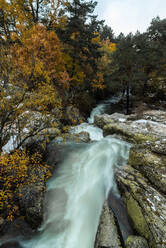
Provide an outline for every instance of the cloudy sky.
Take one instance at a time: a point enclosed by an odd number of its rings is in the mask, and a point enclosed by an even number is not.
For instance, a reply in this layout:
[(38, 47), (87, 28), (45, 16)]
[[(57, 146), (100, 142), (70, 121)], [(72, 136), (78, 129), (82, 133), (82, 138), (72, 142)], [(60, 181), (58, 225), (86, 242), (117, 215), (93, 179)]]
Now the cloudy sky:
[(106, 24), (110, 26), (111, 26), (114, 31), (114, 32), (117, 36), (121, 31), (125, 34), (129, 34), (127, 33), (131, 32), (135, 33), (138, 30), (142, 32), (146, 30), (149, 25), (153, 17), (160, 16), (161, 19), (166, 18), (166, 0), (97, 0), (98, 4), (96, 8), (96, 13), (98, 14), (98, 18), (100, 19), (104, 19)]

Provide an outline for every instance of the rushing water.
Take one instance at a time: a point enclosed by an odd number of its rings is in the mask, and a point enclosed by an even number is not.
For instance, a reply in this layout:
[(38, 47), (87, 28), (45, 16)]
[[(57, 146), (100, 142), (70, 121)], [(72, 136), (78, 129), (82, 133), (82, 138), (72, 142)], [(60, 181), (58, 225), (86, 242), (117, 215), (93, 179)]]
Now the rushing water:
[(94, 117), (95, 115), (99, 115), (104, 113), (107, 112), (107, 108), (108, 110), (110, 109), (112, 104), (118, 103), (121, 97), (122, 96), (115, 96), (113, 97), (109, 98), (111, 99), (106, 100), (103, 102), (97, 105), (92, 111), (89, 118), (88, 117), (88, 122), (91, 123), (95, 122), (94, 121)]
[[(75, 144), (65, 145), (63, 151), (63, 156), (64, 158), (60, 165), (58, 170), (55, 175), (47, 184), (47, 201), (46, 212), (44, 222), (37, 236), (30, 241), (21, 243), (24, 247), (33, 248), (93, 248), (101, 211), (103, 203), (108, 194), (110, 189), (116, 186), (114, 179), (114, 171), (115, 167), (122, 166), (126, 164), (129, 154), (130, 145), (123, 141), (109, 137), (103, 138), (102, 132), (100, 129), (88, 124), (83, 124), (84, 128), (89, 132), (93, 140), (98, 140), (88, 144)], [(78, 126), (74, 132), (78, 132), (82, 127)]]

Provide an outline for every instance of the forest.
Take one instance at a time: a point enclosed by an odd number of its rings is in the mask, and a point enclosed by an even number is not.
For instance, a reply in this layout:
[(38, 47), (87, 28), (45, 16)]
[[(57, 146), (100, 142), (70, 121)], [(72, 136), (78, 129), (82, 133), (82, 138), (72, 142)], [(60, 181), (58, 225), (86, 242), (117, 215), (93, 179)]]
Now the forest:
[[(23, 150), (19, 151), (29, 138), (40, 134), (48, 128), (60, 128), (63, 132), (67, 126), (76, 124), (83, 119), (76, 120), (68, 117), (67, 110), (70, 105), (71, 111), (79, 110), (82, 117), (86, 118), (96, 103), (112, 95), (123, 94), (126, 114), (132, 113), (133, 97), (141, 102), (158, 103), (166, 100), (166, 19), (154, 18), (146, 32), (124, 35), (115, 36), (111, 27), (105, 25), (104, 21), (99, 21), (94, 13), (97, 2), (93, 1), (77, 0), (0, 0), (0, 154), (0, 211), (3, 212), (4, 208), (8, 207), (7, 218), (11, 221), (17, 213), (18, 208), (15, 204), (13, 193), (24, 183), (27, 177), (28, 166), (30, 162), (34, 167), (41, 166), (48, 171), (44, 176), (48, 178), (50, 174), (37, 153), (31, 156)], [(3, 149), (9, 141), (14, 142), (16, 149), (9, 154), (5, 154)]]

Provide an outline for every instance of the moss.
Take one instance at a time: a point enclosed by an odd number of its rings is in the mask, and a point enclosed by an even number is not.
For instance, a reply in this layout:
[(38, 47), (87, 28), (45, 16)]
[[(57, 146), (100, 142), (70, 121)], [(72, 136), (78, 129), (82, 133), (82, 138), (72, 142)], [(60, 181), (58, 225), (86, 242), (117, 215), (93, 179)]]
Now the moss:
[(164, 167), (165, 169), (166, 159), (165, 157), (160, 155), (160, 156), (153, 153), (149, 151), (144, 149), (145, 150), (136, 150), (135, 147), (131, 149), (130, 152), (129, 162), (128, 163), (132, 166), (153, 166), (153, 168), (160, 168)]
[(155, 137), (150, 135), (146, 135), (141, 133), (137, 133), (135, 134), (134, 135), (133, 140), (137, 143), (152, 142), (154, 142), (158, 139)]
[(143, 238), (143, 237), (132, 235), (130, 235), (125, 242), (125, 244), (126, 248), (133, 248), (133, 246), (136, 247), (148, 248), (149, 247), (147, 242), (146, 239)]
[(143, 156), (143, 153), (141, 152), (135, 152), (134, 148), (133, 150), (132, 148), (130, 151), (129, 161), (127, 162), (132, 166), (139, 166), (143, 165), (143, 158), (142, 160)]
[(149, 231), (148, 226), (144, 217), (142, 211), (137, 202), (132, 196), (129, 196), (129, 197), (126, 202), (127, 206), (128, 213), (132, 220), (133, 221), (134, 227), (139, 234), (147, 239), (150, 239), (150, 235)]
[(110, 123), (104, 126), (104, 133), (105, 135), (114, 134), (120, 135), (125, 139), (130, 142), (132, 142), (136, 144), (143, 144), (148, 142), (152, 143), (158, 140), (157, 139), (154, 135), (149, 135), (141, 133), (135, 133), (134, 131), (127, 129), (127, 128), (114, 123)]
[(110, 124), (105, 125), (104, 128), (104, 134), (119, 134), (126, 137), (132, 138), (132, 133), (129, 132), (119, 126), (120, 125), (110, 123)]

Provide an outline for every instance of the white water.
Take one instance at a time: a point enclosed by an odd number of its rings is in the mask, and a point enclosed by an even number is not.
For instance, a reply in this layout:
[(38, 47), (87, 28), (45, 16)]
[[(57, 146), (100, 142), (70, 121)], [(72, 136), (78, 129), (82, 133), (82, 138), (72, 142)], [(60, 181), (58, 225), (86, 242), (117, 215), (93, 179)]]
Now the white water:
[(110, 189), (115, 186), (114, 177), (114, 168), (126, 164), (129, 153), (130, 145), (125, 142), (111, 138), (105, 138), (100, 141), (91, 144), (75, 145), (72, 148), (68, 153), (59, 168), (60, 168), (55, 177), (50, 180), (48, 184), (48, 191), (47, 214), (39, 235), (28, 243), (24, 243), (25, 247), (32, 248), (93, 248), (94, 246), (96, 232), (103, 203)]
[(79, 132), (83, 128), (90, 133), (92, 140), (99, 140), (90, 144), (71, 144), (63, 148), (64, 159), (60, 165), (59, 170), (55, 172), (55, 176), (48, 182), (47, 202), (45, 218), (44, 222), (37, 236), (30, 241), (26, 242), (22, 242), (22, 246), (29, 248), (93, 248), (101, 211), (103, 203), (111, 188), (117, 188), (114, 179), (114, 171), (115, 167), (126, 165), (128, 159), (130, 147), (128, 143), (122, 141), (111, 137), (103, 138), (102, 131), (97, 128), (87, 124), (83, 124), (82, 127), (78, 126), (75, 132)]
[(89, 118), (88, 117), (88, 122), (90, 123), (94, 123), (94, 117), (95, 115), (99, 115), (104, 114), (107, 107), (108, 106), (110, 106), (112, 104), (118, 103), (121, 97), (119, 96), (116, 96), (112, 97), (113, 98), (107, 100), (100, 104), (95, 107), (92, 111)]
[(87, 123), (83, 123), (77, 126), (72, 128), (71, 132), (74, 133), (79, 133), (85, 131), (83, 132), (88, 132), (89, 134), (90, 139), (93, 141), (96, 140), (94, 141), (98, 141), (102, 139), (103, 137), (103, 130), (99, 128), (92, 125), (90, 125)]

